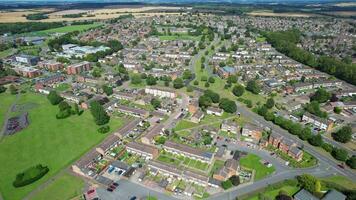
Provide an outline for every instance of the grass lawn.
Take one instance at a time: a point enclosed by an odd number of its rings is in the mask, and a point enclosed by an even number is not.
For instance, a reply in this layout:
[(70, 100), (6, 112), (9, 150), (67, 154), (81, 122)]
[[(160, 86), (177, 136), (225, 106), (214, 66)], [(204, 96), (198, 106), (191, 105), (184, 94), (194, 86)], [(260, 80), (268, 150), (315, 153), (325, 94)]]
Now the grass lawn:
[(179, 165), (181, 161), (176, 159), (175, 158), (164, 155), (160, 155), (157, 159), (158, 160), (165, 163), (177, 166)]
[(241, 166), (246, 168), (255, 170), (255, 176), (254, 180), (256, 181), (261, 179), (271, 174), (275, 171), (275, 168), (273, 167), (268, 168), (268, 167), (264, 165), (260, 162), (261, 158), (256, 155), (252, 154), (248, 154), (247, 156), (241, 158), (240, 161)]
[(223, 166), (224, 166), (224, 161), (219, 160), (215, 160), (215, 161), (212, 168), (211, 169), (210, 173), (209, 171), (209, 176), (211, 176), (219, 169)]
[(62, 83), (58, 85), (55, 89), (55, 90), (60, 92), (65, 91), (70, 88), (70, 85), (67, 83)]
[(1, 128), (4, 122), (5, 115), (7, 111), (11, 105), (14, 100), (15, 102), (16, 96), (17, 95), (12, 95), (7, 92), (3, 93), (1, 93), (0, 96), (1, 101), (0, 102), (0, 126)]
[[(277, 195), (278, 195), (280, 190), (286, 191), (290, 196), (294, 195), (297, 191), (299, 191), (300, 188), (296, 186), (292, 186), (286, 185), (288, 186), (284, 186), (278, 189), (266, 190), (268, 191), (263, 192), (263, 194), (271, 199), (275, 199)], [(259, 200), (259, 199), (258, 195), (255, 196), (247, 199), (250, 200)]]
[(41, 191), (34, 196), (33, 200), (45, 200), (49, 199), (56, 200), (70, 199), (79, 195), (82, 193), (82, 189), (84, 186), (84, 182), (79, 178), (66, 173), (62, 175), (56, 180), (46, 187)]
[[(41, 95), (30, 93), (26, 93), (21, 95), (20, 104), (29, 103), (36, 103), (38, 106), (29, 111), (29, 117), (30, 125), (25, 129), (11, 136), (4, 138), (0, 145), (0, 152), (7, 152), (0, 154), (0, 163), (3, 163), (0, 172), (1, 181), (0, 182), (0, 190), (5, 200), (8, 199), (14, 200), (21, 199), (27, 194), (65, 167), (69, 165), (94, 146), (104, 139), (109, 134), (101, 134), (97, 132), (98, 127), (94, 122), (92, 117), (89, 111), (85, 111), (81, 116), (70, 116), (69, 118), (59, 120), (54, 117), (58, 111), (58, 107), (50, 105), (46, 97)], [(37, 164), (41, 164), (49, 167), (50, 171), (42, 178), (34, 183), (20, 188), (14, 188), (12, 184), (17, 173), (21, 172), (29, 167)], [(124, 119), (114, 118), (109, 123), (112, 131), (116, 130), (124, 124)], [(7, 98), (15, 98), (11, 96), (7, 95), (1, 98), (1, 102), (12, 102)]]
[(95, 24), (91, 24), (77, 25), (67, 26), (56, 28), (50, 29), (34, 32), (35, 35), (46, 35), (54, 33), (67, 33), (77, 31), (84, 31), (88, 29), (100, 26), (102, 25), (98, 23), (93, 23)]
[(15, 53), (16, 51), (16, 49), (12, 48), (2, 51), (0, 51), (0, 59), (6, 58), (7, 57)]
[(340, 186), (350, 190), (356, 190), (356, 182), (351, 180), (348, 178), (344, 176), (339, 176), (340, 175), (336, 176), (332, 176), (325, 178), (320, 179), (324, 182), (330, 182), (334, 184), (340, 185)]
[(174, 129), (176, 131), (178, 131), (191, 128), (198, 126), (200, 125), (198, 123), (194, 123), (190, 121), (186, 120), (181, 120), (181, 122), (180, 120)]
[(159, 200), (155, 197), (153, 196), (149, 196), (145, 199), (148, 200)]

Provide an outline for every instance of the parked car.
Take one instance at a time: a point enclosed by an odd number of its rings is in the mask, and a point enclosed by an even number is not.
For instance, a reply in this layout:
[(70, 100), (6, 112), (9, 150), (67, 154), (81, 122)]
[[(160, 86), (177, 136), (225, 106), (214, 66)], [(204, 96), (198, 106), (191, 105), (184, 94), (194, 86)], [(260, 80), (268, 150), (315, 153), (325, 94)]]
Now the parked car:
[(138, 197), (134, 196), (129, 199), (131, 200), (136, 200), (137, 198)]
[(113, 192), (113, 189), (109, 187), (108, 189), (107, 187), (107, 191), (112, 192)]

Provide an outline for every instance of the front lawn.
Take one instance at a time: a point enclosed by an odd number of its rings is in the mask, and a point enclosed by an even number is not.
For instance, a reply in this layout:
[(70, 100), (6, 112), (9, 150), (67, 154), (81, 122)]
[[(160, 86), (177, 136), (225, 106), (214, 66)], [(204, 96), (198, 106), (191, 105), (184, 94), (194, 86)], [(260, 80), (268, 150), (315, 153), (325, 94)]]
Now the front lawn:
[[(58, 120), (55, 116), (58, 112), (58, 107), (50, 104), (45, 96), (29, 93), (22, 94), (19, 104), (36, 103), (38, 106), (28, 110), (30, 125), (22, 131), (10, 136), (4, 138), (0, 145), (0, 152), (6, 152), (0, 154), (0, 162), (2, 165), (0, 172), (1, 181), (0, 182), (0, 189), (4, 199), (14, 200), (21, 199), (27, 194), (64, 168), (69, 165), (109, 135), (97, 133), (98, 126), (95, 123), (89, 111), (85, 111), (81, 116), (70, 116), (69, 118)], [(19, 188), (15, 188), (11, 185), (17, 174), (30, 167), (39, 163), (49, 167), (49, 171), (43, 178), (32, 184)], [(113, 132), (124, 124), (124, 120), (119, 118), (112, 118), (109, 124)], [(11, 96), (3, 96), (2, 101), (11, 101), (6, 98), (14, 98)]]
[[(283, 190), (283, 191), (287, 192), (287, 194), (291, 196), (293, 195), (301, 189), (297, 186), (293, 186), (287, 185), (277, 189), (268, 189), (265, 191), (263, 193), (265, 197), (269, 197), (270, 199), (274, 199), (278, 196), (279, 192), (279, 191)], [(247, 199), (250, 200), (258, 200), (260, 199), (258, 195), (255, 196)]]
[(273, 166), (269, 168), (260, 162), (261, 158), (256, 155), (252, 154), (248, 154), (248, 155), (241, 158), (240, 161), (240, 165), (245, 168), (251, 169), (255, 171), (255, 175), (254, 180), (256, 181), (262, 179), (267, 176), (272, 174), (275, 170), (275, 169)]

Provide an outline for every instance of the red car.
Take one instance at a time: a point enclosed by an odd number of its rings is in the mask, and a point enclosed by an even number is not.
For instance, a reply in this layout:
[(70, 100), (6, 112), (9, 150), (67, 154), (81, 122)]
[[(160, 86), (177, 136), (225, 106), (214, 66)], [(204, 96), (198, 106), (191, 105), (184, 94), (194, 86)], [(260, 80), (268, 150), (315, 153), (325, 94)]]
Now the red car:
[(340, 168), (345, 169), (345, 166), (342, 164), (338, 164), (338, 168), (339, 166)]

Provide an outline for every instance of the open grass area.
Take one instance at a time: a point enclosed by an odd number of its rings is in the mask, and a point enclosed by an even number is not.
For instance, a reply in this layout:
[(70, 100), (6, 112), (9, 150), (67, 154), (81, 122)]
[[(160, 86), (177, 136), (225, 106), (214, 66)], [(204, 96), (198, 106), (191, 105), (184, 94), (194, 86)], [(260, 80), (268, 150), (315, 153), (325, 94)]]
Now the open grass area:
[[(0, 184), (0, 190), (5, 200), (9, 199), (14, 200), (21, 199), (27, 194), (64, 168), (68, 166), (86, 152), (105, 138), (109, 134), (101, 134), (97, 132), (97, 128), (89, 111), (85, 111), (81, 116), (70, 116), (69, 118), (58, 120), (55, 116), (58, 111), (58, 107), (50, 105), (46, 97), (41, 95), (30, 93), (26, 93), (21, 95), (20, 104), (31, 103), (36, 103), (38, 107), (28, 110), (30, 125), (25, 129), (11, 136), (5, 137), (0, 144), (0, 152), (7, 152), (0, 154), (0, 162), (2, 165), (0, 172), (1, 179)], [(37, 164), (48, 166), (50, 171), (42, 178), (34, 183), (20, 188), (14, 188), (12, 184), (17, 173)], [(124, 124), (124, 119), (112, 118), (109, 123), (111, 130), (115, 131)], [(14, 97), (9, 95), (3, 95), (0, 102), (11, 102)]]
[(351, 180), (348, 178), (344, 176), (336, 175), (338, 176), (331, 176), (326, 178), (322, 178), (320, 179), (324, 182), (331, 182), (332, 184), (336, 184), (347, 189), (352, 190), (356, 190), (356, 181)]
[(3, 93), (1, 93), (0, 96), (1, 101), (0, 102), (0, 127), (2, 127), (5, 119), (5, 115), (10, 106), (11, 106), (12, 102), (14, 102), (16, 98), (16, 95), (12, 95), (7, 92)]
[[(283, 191), (287, 192), (287, 194), (291, 196), (295, 194), (300, 188), (296, 186), (291, 186), (287, 185), (282, 187), (278, 189), (265, 190), (267, 191), (263, 192), (264, 196), (271, 198), (269, 199), (274, 199), (278, 196), (279, 192), (279, 191), (283, 190)], [(259, 200), (259, 199), (258, 195), (252, 197), (247, 199), (248, 200)]]
[(191, 128), (195, 127), (199, 125), (198, 123), (194, 123), (190, 121), (186, 120), (181, 120), (181, 122), (180, 120), (174, 129), (176, 131), (178, 131)]
[(243, 167), (250, 169), (255, 170), (255, 175), (254, 180), (256, 181), (261, 179), (271, 174), (275, 171), (275, 168), (273, 167), (268, 168), (268, 167), (264, 165), (260, 162), (261, 158), (256, 155), (252, 154), (248, 154), (247, 156), (241, 158), (240, 161), (240, 165)]
[(100, 26), (102, 25), (98, 23), (93, 23), (93, 24), (75, 25), (61, 27), (57, 28), (49, 29), (41, 31), (34, 32), (35, 35), (46, 35), (56, 33), (67, 33), (77, 31), (83, 31)]
[(81, 194), (84, 186), (84, 182), (79, 178), (66, 173), (62, 175), (56, 180), (42, 190), (33, 197), (33, 200), (49, 200), (47, 199), (58, 200), (71, 199)]
[(12, 48), (2, 51), (0, 51), (0, 59), (2, 59), (12, 55), (16, 52), (16, 49)]

